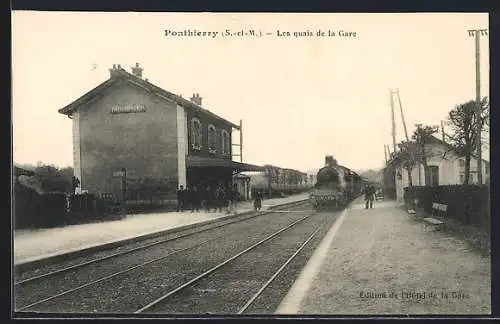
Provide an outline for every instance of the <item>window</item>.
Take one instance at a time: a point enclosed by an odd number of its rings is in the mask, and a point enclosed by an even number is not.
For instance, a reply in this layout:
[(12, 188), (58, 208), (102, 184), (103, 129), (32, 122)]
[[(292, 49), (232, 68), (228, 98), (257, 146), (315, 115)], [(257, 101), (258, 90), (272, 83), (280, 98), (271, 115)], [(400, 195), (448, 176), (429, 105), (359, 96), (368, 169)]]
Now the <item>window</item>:
[(209, 125), (208, 128), (208, 143), (209, 153), (216, 153), (216, 129), (213, 125)]
[(490, 165), (486, 163), (485, 166), (485, 174), (488, 175), (489, 174), (490, 166)]
[(221, 137), (222, 144), (221, 142), (222, 154), (225, 155), (229, 155), (230, 151), (230, 140), (228, 132), (226, 130), (222, 130)]
[(427, 168), (428, 173), (429, 185), (432, 186), (438, 186), (439, 184), (439, 167), (437, 166), (428, 166), (428, 170)]
[(191, 123), (191, 144), (193, 148), (198, 150), (201, 149), (202, 139), (202, 126), (200, 121), (196, 118), (192, 118)]
[(460, 167), (464, 167), (465, 165), (465, 160), (464, 159), (460, 159), (459, 161), (459, 165)]
[[(477, 176), (474, 175), (477, 173), (473, 172), (470, 172), (469, 175), (468, 183), (471, 184), (475, 183), (477, 180)], [(463, 184), (465, 180), (465, 173), (463, 172), (461, 172), (459, 176), (460, 178), (460, 184)]]

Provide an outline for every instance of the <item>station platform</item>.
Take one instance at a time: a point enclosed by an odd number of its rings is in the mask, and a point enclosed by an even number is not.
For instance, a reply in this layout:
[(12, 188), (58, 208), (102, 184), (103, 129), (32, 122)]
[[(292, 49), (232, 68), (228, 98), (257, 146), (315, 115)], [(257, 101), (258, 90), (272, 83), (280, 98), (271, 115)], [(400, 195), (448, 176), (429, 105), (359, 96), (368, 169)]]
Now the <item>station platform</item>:
[[(84, 249), (91, 248), (127, 239), (136, 238), (181, 227), (204, 222), (210, 220), (229, 216), (223, 208), (222, 212), (193, 212), (189, 211), (179, 212), (167, 212), (140, 214), (131, 214), (120, 220), (86, 224), (72, 225), (58, 228), (40, 229), (24, 229), (14, 231), (13, 249), (14, 259), (14, 265), (30, 262)], [(307, 199), (309, 194), (303, 193), (282, 198), (264, 199), (262, 203), (262, 212), (270, 208)], [(253, 201), (245, 201), (239, 203), (236, 208), (237, 214), (253, 212)]]
[(343, 212), (317, 248), (277, 310), (276, 314), (287, 315), (298, 314), (319, 315), (432, 315), (455, 314), (466, 315), (491, 315), (491, 263), (490, 258), (470, 249), (466, 243), (446, 232), (433, 230), (424, 226), (420, 220), (406, 211), (402, 205), (392, 201), (375, 202), (372, 209), (365, 209), (363, 197), (356, 200)]

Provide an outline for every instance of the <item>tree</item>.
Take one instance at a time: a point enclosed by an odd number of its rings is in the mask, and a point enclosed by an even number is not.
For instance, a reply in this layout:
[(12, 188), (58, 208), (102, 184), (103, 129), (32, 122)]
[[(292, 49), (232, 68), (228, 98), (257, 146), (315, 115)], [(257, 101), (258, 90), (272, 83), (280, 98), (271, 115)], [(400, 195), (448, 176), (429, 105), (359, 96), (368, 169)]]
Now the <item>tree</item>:
[(427, 144), (431, 138), (433, 134), (437, 133), (440, 127), (436, 126), (429, 126), (420, 124), (416, 124), (416, 129), (412, 135), (412, 139), (416, 146), (417, 151), (416, 154), (417, 162), (421, 162), (424, 167), (424, 181), (425, 185), (429, 185), (428, 163), (428, 159), (433, 156), (432, 150), (428, 148)]
[(403, 141), (398, 144), (399, 150), (396, 154), (399, 159), (401, 160), (401, 164), (403, 168), (407, 171), (408, 177), (409, 186), (412, 187), (412, 169), (416, 166), (420, 159), (418, 154), (419, 150), (418, 145), (413, 141)]
[[(472, 100), (462, 104), (457, 105), (454, 109), (449, 112), (447, 119), (447, 123), (451, 128), (450, 143), (458, 155), (465, 157), (465, 170), (464, 184), (469, 184), (470, 168), (470, 160), (477, 148), (476, 133), (478, 121), (483, 126), (489, 126), (489, 103), (486, 97), (481, 100), (481, 115), (477, 119), (476, 108), (476, 102)], [(483, 133), (488, 132), (487, 127), (482, 127)]]
[(65, 178), (69, 180), (74, 176), (74, 171), (72, 167), (63, 167), (65, 168), (60, 168), (59, 170), (64, 177)]
[(47, 192), (53, 191), (62, 192), (70, 192), (72, 187), (71, 176), (69, 179), (66, 171), (64, 174), (60, 169), (52, 165), (44, 165), (38, 162), (38, 166), (34, 169), (35, 177), (43, 190)]

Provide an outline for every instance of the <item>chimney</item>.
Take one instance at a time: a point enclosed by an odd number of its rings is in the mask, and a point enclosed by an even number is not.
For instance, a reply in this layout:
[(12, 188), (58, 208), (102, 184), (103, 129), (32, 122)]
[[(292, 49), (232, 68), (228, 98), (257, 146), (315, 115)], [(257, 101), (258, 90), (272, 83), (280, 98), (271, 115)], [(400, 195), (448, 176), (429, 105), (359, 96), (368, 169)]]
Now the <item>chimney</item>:
[(132, 74), (137, 77), (140, 78), (142, 78), (142, 73), (143, 69), (139, 66), (139, 63), (136, 63), (136, 66), (131, 68), (132, 70)]
[(199, 106), (201, 106), (202, 98), (202, 96), (201, 98), (197, 92), (196, 94), (192, 94), (194, 95), (190, 98), (191, 101)]
[(109, 68), (110, 74), (110, 78), (112, 78), (119, 75), (120, 65), (113, 64), (113, 66), (110, 70)]

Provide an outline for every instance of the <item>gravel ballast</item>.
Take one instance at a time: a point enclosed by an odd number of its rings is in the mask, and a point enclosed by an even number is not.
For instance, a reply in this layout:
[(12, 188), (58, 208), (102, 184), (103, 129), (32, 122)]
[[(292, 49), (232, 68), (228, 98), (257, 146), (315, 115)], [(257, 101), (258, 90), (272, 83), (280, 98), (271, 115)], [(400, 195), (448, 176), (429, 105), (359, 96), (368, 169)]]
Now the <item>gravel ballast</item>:
[[(209, 232), (214, 236), (220, 236), (220, 238), (189, 250), (179, 253), (160, 261), (152, 263), (144, 267), (85, 288), (54, 299), (28, 309), (30, 311), (73, 312), (133, 312), (147, 301), (157, 298), (166, 290), (179, 285), (241, 250), (294, 221), (305, 216), (305, 214), (291, 213), (292, 214), (274, 213), (269, 215), (220, 228)], [(141, 260), (152, 259), (166, 252), (160, 246), (142, 251)], [(97, 268), (100, 268), (102, 272), (105, 267), (96, 265), (92, 274), (88, 270), (82, 269), (77, 273), (77, 277), (88, 278), (104, 277)], [(58, 290), (68, 288), (58, 284), (70, 279), (63, 279), (55, 285), (53, 280), (45, 283), (46, 287), (37, 289), (47, 292), (58, 286)], [(134, 262), (134, 258), (130, 255), (114, 259), (120, 268), (123, 262)], [(194, 244), (208, 237), (193, 236), (191, 240), (183, 239), (186, 245)], [(31, 295), (26, 292), (24, 296)]]
[(323, 216), (316, 215), (242, 255), (178, 293), (169, 297), (146, 311), (150, 313), (164, 313), (171, 314), (176, 313), (199, 314), (209, 313), (216, 314), (236, 314), (266, 282), (294, 253), (323, 222)]

